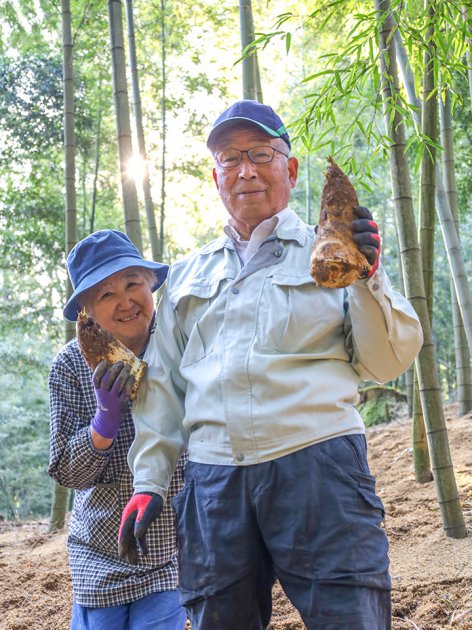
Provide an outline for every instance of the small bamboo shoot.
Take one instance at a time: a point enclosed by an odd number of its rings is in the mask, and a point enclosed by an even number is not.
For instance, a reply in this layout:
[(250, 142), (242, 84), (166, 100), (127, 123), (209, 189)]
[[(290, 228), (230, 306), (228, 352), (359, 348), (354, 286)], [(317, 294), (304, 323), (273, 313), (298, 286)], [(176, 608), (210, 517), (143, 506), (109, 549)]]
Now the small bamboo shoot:
[(127, 364), (131, 365), (131, 374), (136, 379), (130, 395), (130, 400), (135, 400), (138, 389), (144, 377), (147, 366), (147, 362), (141, 360), (129, 349), (96, 322), (83, 310), (79, 314), (77, 320), (77, 337), (80, 350), (88, 366), (93, 370), (101, 360), (105, 359), (111, 364), (121, 361)]

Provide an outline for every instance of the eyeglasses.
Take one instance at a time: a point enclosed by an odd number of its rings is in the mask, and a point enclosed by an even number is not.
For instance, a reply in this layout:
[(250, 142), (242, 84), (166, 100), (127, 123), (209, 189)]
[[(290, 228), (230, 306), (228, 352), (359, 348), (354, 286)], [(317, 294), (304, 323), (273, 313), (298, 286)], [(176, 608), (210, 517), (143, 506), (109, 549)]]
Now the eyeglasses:
[(289, 156), (277, 149), (268, 145), (264, 145), (241, 151), (237, 149), (229, 149), (221, 151), (215, 154), (215, 158), (218, 164), (223, 168), (229, 168), (237, 166), (241, 163), (242, 155), (246, 153), (250, 161), (255, 164), (266, 164), (272, 161), (276, 152), (289, 159)]

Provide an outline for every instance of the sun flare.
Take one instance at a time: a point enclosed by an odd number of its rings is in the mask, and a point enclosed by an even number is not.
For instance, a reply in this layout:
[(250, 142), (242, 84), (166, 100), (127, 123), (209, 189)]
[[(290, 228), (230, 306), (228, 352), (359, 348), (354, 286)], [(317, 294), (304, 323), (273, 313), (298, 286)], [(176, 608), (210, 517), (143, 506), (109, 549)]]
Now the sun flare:
[(128, 177), (133, 179), (137, 183), (141, 183), (144, 178), (146, 170), (146, 162), (138, 155), (133, 155), (133, 157), (128, 161), (126, 169), (126, 173)]

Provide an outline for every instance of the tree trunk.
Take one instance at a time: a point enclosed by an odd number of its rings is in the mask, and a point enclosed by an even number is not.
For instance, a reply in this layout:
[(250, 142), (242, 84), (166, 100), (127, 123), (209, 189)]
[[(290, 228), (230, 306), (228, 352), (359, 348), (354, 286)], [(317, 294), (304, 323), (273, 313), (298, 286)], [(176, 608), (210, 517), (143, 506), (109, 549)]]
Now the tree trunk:
[[(434, 272), (434, 245), (435, 223), (435, 176), (436, 150), (434, 146), (428, 144), (424, 148), (421, 161), (420, 176), (419, 210), (420, 242), (424, 283), (430, 323), (432, 328), (433, 314)], [(434, 76), (434, 57), (435, 49), (433, 36), (434, 32), (432, 22), (434, 11), (430, 4), (427, 8), (428, 24), (425, 36), (426, 42), (424, 54), (423, 97), (421, 111), (421, 134), (437, 144), (437, 100), (434, 96), (435, 81)], [(426, 0), (428, 6), (430, 1)]]
[(312, 218), (311, 205), (311, 165), (310, 154), (308, 153), (305, 158), (306, 170), (306, 180), (305, 197), (306, 203), (305, 201), (306, 213), (306, 221), (308, 225), (311, 225)]
[(472, 353), (472, 297), (460, 244), (454, 221), (442, 183), (442, 176), (436, 164), (437, 173), (438, 191), (438, 199), (441, 201), (438, 204), (438, 214), (452, 277), (462, 318), (469, 351)]
[[(415, 367), (413, 363), (404, 374), (405, 380), (405, 385), (407, 401), (408, 418), (414, 418), (414, 399), (416, 395), (417, 386), (415, 388)], [(406, 294), (403, 276), (403, 269), (401, 257), (399, 257), (398, 261), (400, 272), (400, 276), (399, 280), (402, 294)], [(397, 228), (396, 233), (397, 251), (400, 252), (400, 244), (398, 238), (398, 230)]]
[[(469, 90), (471, 105), (472, 107), (472, 29), (468, 28), (469, 35), (467, 39), (466, 58), (468, 70), (468, 74)], [(467, 5), (464, 5), (463, 13), (466, 20), (468, 17), (468, 12)]]
[[(443, 185), (443, 177), (438, 164), (436, 164), (436, 202), (438, 215), (440, 220), (443, 238), (445, 244), (451, 276), (453, 282), (462, 319), (469, 352), (472, 352), (472, 299), (459, 240), (457, 234), (452, 213)], [(414, 90), (414, 83), (408, 66), (407, 59), (402, 46), (402, 54), (398, 58), (410, 103), (419, 108), (419, 103)], [(401, 41), (401, 37), (397, 34), (396, 41)]]
[(125, 227), (126, 233), (141, 253), (143, 249), (136, 186), (134, 179), (128, 172), (128, 165), (132, 159), (133, 155), (126, 73), (121, 0), (108, 0), (109, 24), (113, 75), (114, 97), (121, 180), (122, 195), (124, 207)]
[(90, 234), (94, 231), (95, 216), (97, 192), (97, 185), (100, 162), (101, 140), (102, 107), (102, 76), (100, 72), (99, 89), (99, 99), (97, 119), (96, 139), (95, 146), (94, 172), (92, 188), (92, 195), (90, 217)]
[(256, 100), (261, 103), (263, 103), (263, 97), (261, 80), (259, 63), (258, 60), (258, 56), (257, 52), (254, 52), (254, 61), (256, 69)]
[[(244, 56), (242, 62), (243, 99), (258, 100), (258, 74), (259, 74), (256, 54), (254, 50), (248, 54), (245, 50), (254, 40), (254, 31), (252, 11), (251, 0), (239, 0), (240, 31), (241, 37), (241, 45)], [(259, 86), (260, 84), (260, 76), (259, 78)]]
[(162, 124), (161, 143), (162, 147), (161, 158), (161, 194), (159, 234), (159, 245), (158, 260), (163, 260), (165, 241), (165, 231), (164, 233), (165, 219), (166, 187), (166, 141), (167, 137), (166, 114), (166, 84), (167, 80), (166, 65), (166, 34), (165, 5), (165, 0), (161, 0), (161, 55), (162, 93), (161, 112)]
[(53, 487), (53, 496), (50, 517), (49, 526), (48, 528), (50, 532), (58, 531), (64, 527), (65, 517), (67, 511), (68, 505), (69, 490), (54, 482)]
[(427, 483), (433, 480), (433, 476), (431, 470), (431, 465), (427, 440), (427, 435), (425, 423), (420, 401), (417, 378), (415, 376), (413, 386), (414, 390), (413, 403), (413, 410), (412, 414), (413, 420), (413, 447), (414, 461), (415, 481), (418, 483)]
[[(412, 366), (407, 375), (408, 385), (411, 396), (409, 406), (412, 415), (413, 425), (413, 455), (415, 474), (415, 479), (419, 484), (431, 481), (432, 477), (430, 460), (427, 442), (427, 435), (424, 417), (421, 406), (417, 372), (416, 367)], [(414, 114), (415, 120), (419, 127), (421, 123), (421, 104), (415, 92), (415, 80), (399, 30), (395, 28), (395, 46), (396, 56), (402, 76), (403, 83), (410, 103), (414, 105), (417, 109)], [(427, 299), (428, 311), (431, 315), (432, 302)], [(427, 297), (429, 292), (426, 287), (426, 278), (424, 276), (425, 291)], [(402, 282), (403, 291), (407, 293), (403, 282)], [(422, 249), (422, 263), (425, 263)], [(432, 285), (429, 293), (432, 297)]]
[[(454, 340), (457, 386), (457, 400), (459, 404), (459, 412), (462, 416), (472, 410), (472, 374), (470, 362), (471, 358), (454, 284), (451, 278), (451, 300), (454, 330)], [(445, 193), (451, 210), (458, 239), (460, 243), (460, 228), (457, 198), (457, 190), (455, 176), (454, 151), (451, 104), (450, 96), (447, 91), (443, 99), (440, 95), (440, 120), (443, 168)]]
[[(435, 206), (435, 171), (436, 151), (435, 146), (428, 146), (424, 149), (421, 162), (419, 203), (420, 245), (422, 257), (423, 277), (429, 318), (431, 329), (433, 321), (434, 271)], [(434, 45), (432, 19), (432, 12), (430, 8), (428, 12), (429, 22), (425, 38), (428, 43), (425, 47), (424, 56), (423, 97), (421, 112), (421, 131), (424, 137), (430, 138), (432, 142), (437, 142), (437, 100), (434, 96)], [(414, 405), (415, 412), (413, 418), (413, 446), (415, 477), (417, 482), (423, 483), (431, 481), (430, 459), (428, 454), (427, 437), (421, 405), (418, 404), (419, 390), (415, 386), (414, 391), (415, 400)]]
[(142, 184), (149, 238), (151, 245), (152, 257), (155, 261), (159, 260), (159, 241), (158, 237), (153, 203), (151, 191), (148, 162), (145, 144), (138, 71), (134, 27), (133, 3), (132, 0), (126, 0), (126, 9), (127, 31), (130, 65), (133, 102), (137, 138), (140, 158), (144, 166), (144, 172)]
[[(77, 242), (77, 212), (75, 178), (75, 157), (76, 153), (75, 136), (75, 116), (73, 70), (73, 47), (71, 23), (70, 0), (61, 0), (63, 41), (63, 66), (64, 102), (64, 152), (65, 174), (65, 190), (66, 232), (65, 236), (66, 244), (66, 257)], [(65, 326), (66, 343), (75, 337), (75, 325), (68, 321)], [(73, 291), (72, 286), (68, 277), (66, 295), (68, 300)]]
[(421, 263), (421, 256), (418, 243), (406, 157), (406, 141), (404, 121), (398, 109), (391, 110), (399, 91), (398, 78), (393, 34), (394, 24), (389, 0), (375, 0), (375, 6), (378, 16), (382, 93), (387, 133), (391, 139), (391, 176), (394, 198), (395, 216), (399, 237), (406, 293), (419, 316), (424, 334), (424, 343), (416, 362), (422, 407), (427, 429), (428, 443), (436, 489), (444, 528), (446, 535), (455, 538), (464, 538), (467, 534), (452, 465), (438, 375), (437, 366), (425, 293)]
[[(75, 119), (73, 69), (73, 46), (71, 22), (70, 0), (61, 0), (62, 26), (63, 61), (64, 105), (64, 121), (65, 205), (66, 218), (65, 222), (66, 230), (65, 236), (67, 256), (77, 241), (77, 218), (75, 176)], [(54, 483), (49, 528), (52, 532), (64, 527), (68, 490)], [(65, 327), (65, 337), (66, 343), (75, 337), (75, 327), (73, 323), (67, 321)], [(67, 300), (73, 292), (69, 277), (67, 279), (66, 296)]]
[(409, 103), (415, 106), (418, 110), (414, 113), (414, 117), (419, 126), (420, 123), (420, 118), (421, 104), (416, 94), (415, 85), (415, 80), (414, 76), (401, 35), (397, 27), (394, 34), (395, 40), (395, 48), (398, 65)]
[(405, 384), (407, 399), (407, 405), (408, 417), (413, 417), (414, 397), (414, 389), (415, 369), (413, 364), (405, 373)]

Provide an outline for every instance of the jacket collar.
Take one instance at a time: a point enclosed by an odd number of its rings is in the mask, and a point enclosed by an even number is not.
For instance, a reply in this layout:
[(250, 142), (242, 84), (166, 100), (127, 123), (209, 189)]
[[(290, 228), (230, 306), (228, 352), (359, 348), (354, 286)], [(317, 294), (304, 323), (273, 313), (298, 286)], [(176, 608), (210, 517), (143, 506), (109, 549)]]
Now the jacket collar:
[[(304, 223), (292, 209), (280, 226), (277, 226), (275, 230), (275, 237), (282, 241), (295, 241), (299, 246), (304, 246), (308, 236), (308, 232), (311, 228)], [(235, 249), (233, 241), (231, 238), (225, 235), (218, 238), (205, 245), (200, 251), (201, 254), (210, 254), (225, 248), (233, 250)]]

